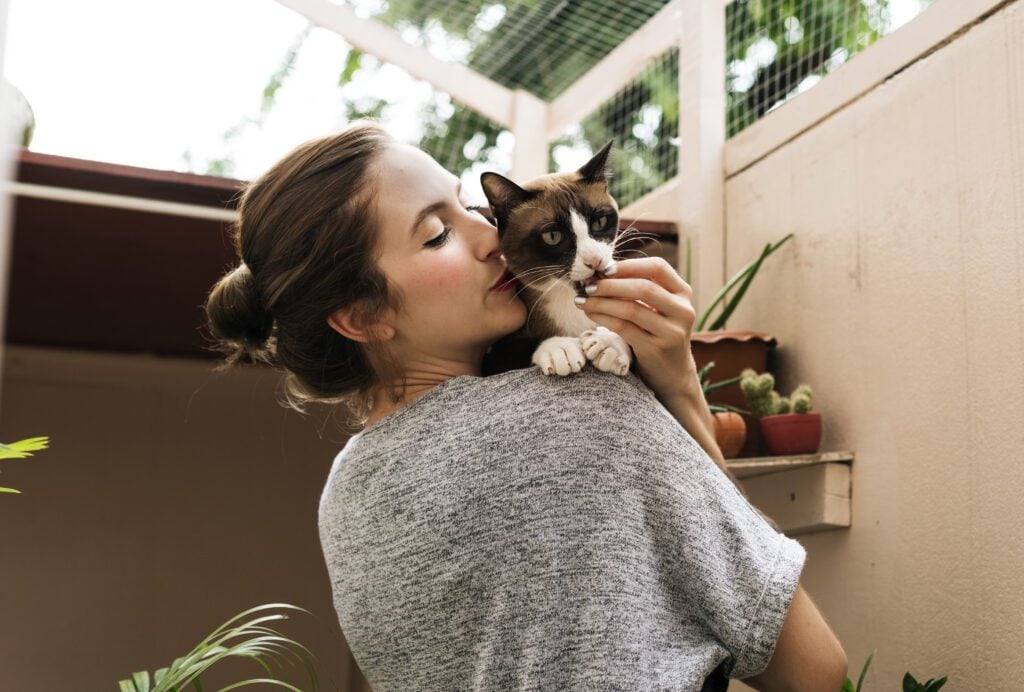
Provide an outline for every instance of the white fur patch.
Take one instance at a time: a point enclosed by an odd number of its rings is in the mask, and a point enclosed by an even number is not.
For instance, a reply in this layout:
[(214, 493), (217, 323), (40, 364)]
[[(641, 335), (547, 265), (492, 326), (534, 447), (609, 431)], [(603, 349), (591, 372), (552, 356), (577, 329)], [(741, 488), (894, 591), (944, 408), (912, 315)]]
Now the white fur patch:
[(583, 310), (576, 306), (573, 299), (576, 295), (575, 289), (562, 279), (552, 279), (542, 286), (543, 299), (541, 299), (546, 313), (556, 324), (563, 328), (565, 333), (577, 335), (588, 329), (592, 329), (598, 325), (587, 317)]
[(587, 359), (591, 361), (598, 370), (609, 372), (622, 376), (628, 372), (632, 359), (632, 349), (624, 339), (616, 333), (603, 327), (585, 331), (580, 336), (580, 345)]
[(579, 337), (556, 336), (543, 340), (532, 355), (532, 362), (539, 367), (546, 374), (564, 376), (578, 372), (583, 368), (587, 361), (581, 347)]
[(572, 227), (576, 240), (576, 255), (568, 278), (572, 281), (581, 281), (591, 276), (595, 270), (604, 271), (615, 262), (612, 257), (612, 249), (609, 244), (596, 240), (589, 235), (589, 223), (575, 208), (570, 207), (569, 211)]

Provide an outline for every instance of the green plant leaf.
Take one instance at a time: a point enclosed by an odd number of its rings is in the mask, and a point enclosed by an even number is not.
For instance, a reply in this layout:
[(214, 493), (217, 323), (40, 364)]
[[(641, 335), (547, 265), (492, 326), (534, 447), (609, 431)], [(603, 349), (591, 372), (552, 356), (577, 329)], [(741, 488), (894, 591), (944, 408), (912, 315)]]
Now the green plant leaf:
[(711, 392), (735, 383), (741, 380), (743, 376), (739, 375), (738, 376), (717, 382), (713, 384), (709, 384), (705, 389), (705, 393)]
[(751, 414), (751, 411), (746, 410), (742, 409), (726, 404), (715, 404), (708, 407), (713, 406), (718, 407), (723, 410), (740, 414)]
[(268, 683), (280, 686), (293, 691), (294, 692), (303, 692), (302, 690), (292, 685), (282, 681), (271, 678), (272, 679), (253, 679), (232, 684), (226, 687), (221, 688), (219, 692), (223, 692), (247, 685), (264, 683)]
[(875, 651), (874, 649), (868, 657), (860, 673), (857, 684), (856, 692), (860, 692), (862, 684), (869, 666), (873, 657)]
[(5, 493), (9, 493), (20, 494), (22, 493), (18, 490), (11, 488), (4, 487), (0, 487), (0, 492)]
[(947, 675), (937, 680), (933, 679), (929, 679), (924, 686), (925, 692), (935, 692), (941, 688), (945, 683), (947, 679)]
[[(789, 233), (775, 244), (768, 243), (760, 256), (749, 263), (735, 274), (719, 292), (699, 320), (694, 331), (704, 331), (704, 326), (716, 306), (725, 299), (731, 289), (741, 281), (747, 279), (747, 285), (760, 266), (761, 262), (769, 256), (795, 234)], [(732, 309), (728, 309), (728, 312), (723, 311), (723, 315), (716, 320), (710, 330), (723, 327), (714, 325), (724, 325), (726, 320), (738, 303), (740, 297), (734, 297), (730, 302)]]
[(48, 448), (49, 436), (39, 436), (25, 439), (7, 444), (0, 443), (0, 459), (21, 458), (32, 456), (31, 452)]
[(840, 692), (855, 692), (853, 684), (849, 677), (845, 678), (842, 686)]
[[(243, 656), (254, 659), (264, 670), (269, 677), (237, 683), (225, 689), (251, 684), (271, 682), (287, 689), (298, 690), (293, 685), (275, 679), (273, 672), (263, 656), (272, 661), (284, 658), (290, 665), (294, 665), (287, 655), (295, 656), (305, 665), (314, 690), (319, 688), (319, 681), (312, 661), (315, 657), (305, 646), (282, 635), (272, 628), (260, 626), (259, 623), (273, 620), (288, 619), (288, 615), (277, 613), (261, 616), (231, 627), (232, 623), (259, 611), (271, 608), (285, 608), (297, 610), (313, 615), (307, 609), (287, 604), (274, 603), (255, 607), (235, 616), (216, 629), (191, 651), (186, 656), (175, 659), (171, 666), (159, 670), (156, 678), (158, 683), (151, 692), (174, 692), (191, 683), (197, 692), (203, 692), (199, 676), (218, 661), (229, 656)], [(125, 687), (122, 680), (122, 692), (149, 692), (148, 688), (144, 690)], [(232, 641), (242, 637), (242, 641)]]
[(902, 682), (903, 688), (903, 692), (922, 692), (920, 684), (916, 680), (909, 672), (906, 672)]

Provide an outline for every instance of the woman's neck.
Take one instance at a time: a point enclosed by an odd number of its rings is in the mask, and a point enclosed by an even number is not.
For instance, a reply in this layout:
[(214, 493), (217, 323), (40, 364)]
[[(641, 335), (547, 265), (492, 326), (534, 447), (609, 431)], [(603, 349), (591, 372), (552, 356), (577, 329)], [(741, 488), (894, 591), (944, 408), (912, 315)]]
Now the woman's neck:
[[(464, 368), (424, 369), (411, 370), (405, 374), (406, 385), (403, 392), (401, 385), (378, 386), (374, 391), (372, 407), (367, 420), (366, 427), (370, 426), (386, 416), (393, 413), (416, 400), (438, 385), (451, 378), (462, 375), (473, 375), (478, 376), (482, 373), (480, 367), (472, 368), (468, 366)], [(398, 401), (393, 401), (392, 393), (401, 395)]]

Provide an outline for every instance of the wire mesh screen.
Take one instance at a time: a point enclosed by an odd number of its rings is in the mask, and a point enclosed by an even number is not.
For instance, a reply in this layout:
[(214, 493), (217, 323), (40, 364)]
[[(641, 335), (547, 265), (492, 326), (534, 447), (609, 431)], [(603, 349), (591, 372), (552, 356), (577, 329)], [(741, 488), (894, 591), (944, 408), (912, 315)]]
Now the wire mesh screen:
[(811, 87), (825, 75), (842, 65), (854, 55), (918, 14), (931, 4), (932, 0), (735, 0), (726, 7), (727, 138), (732, 136), (787, 100)]
[(609, 139), (615, 140), (609, 160), (613, 173), (610, 190), (620, 207), (624, 207), (673, 177), (677, 174), (679, 142), (678, 48), (673, 48), (657, 58), (633, 80), (589, 115), (550, 144), (550, 170), (557, 171), (573, 170), (583, 164)]
[(521, 88), (550, 102), (667, 4), (668, 0), (507, 0), (500, 2), (489, 0), (331, 0), (336, 4), (347, 4), (357, 13), (391, 26), (409, 43), (423, 47), (440, 59), (458, 62), (509, 88)]

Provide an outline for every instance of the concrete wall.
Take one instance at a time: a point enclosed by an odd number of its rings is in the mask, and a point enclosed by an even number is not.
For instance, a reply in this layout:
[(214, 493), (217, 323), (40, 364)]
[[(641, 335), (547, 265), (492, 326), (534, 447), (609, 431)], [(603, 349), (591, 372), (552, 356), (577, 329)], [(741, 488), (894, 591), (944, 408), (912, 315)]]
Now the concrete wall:
[[(318, 669), (327, 690), (356, 690), (349, 678), (359, 679), (336, 619), (316, 526), (318, 500), (332, 460), (345, 440), (321, 414), (306, 419), (275, 404), (276, 374), (252, 366), (227, 376), (210, 373), (208, 363), (194, 360), (6, 346), (0, 442), (48, 434), (51, 446), (26, 459), (0, 460), (0, 484), (21, 490), (21, 495), (0, 494), (0, 614), (0, 690), (113, 690), (136, 670), (154, 671), (188, 652), (218, 626), (240, 612), (260, 604), (284, 602), (310, 609), (320, 620), (299, 613), (269, 625), (307, 645), (322, 662)], [(207, 689), (218, 689), (232, 681), (261, 677), (262, 668), (247, 659), (236, 665), (217, 664), (203, 679)], [(288, 670), (274, 669), (305, 690), (311, 688)]]
[(809, 382), (824, 418), (823, 450), (854, 450), (851, 529), (797, 537), (810, 553), (802, 581), (846, 647), (853, 681), (870, 652), (877, 649), (865, 685), (867, 690), (897, 690), (906, 670), (919, 679), (949, 675), (948, 690), (1011, 690), (1024, 678), (1024, 466), (1024, 66), (1024, 1), (1011, 3), (726, 182), (726, 275), (732, 275), (765, 245), (792, 231), (796, 236), (766, 262), (729, 326), (769, 331), (780, 340), (781, 392)]

